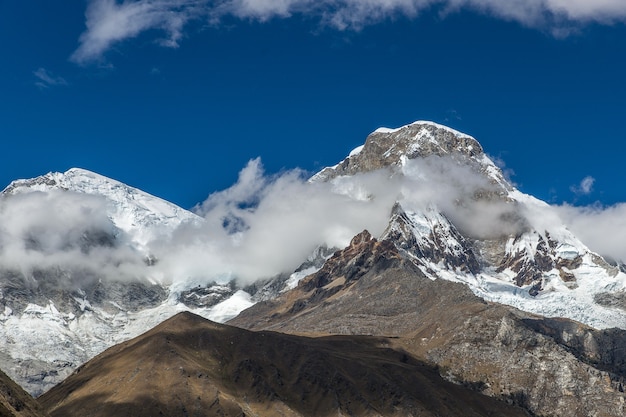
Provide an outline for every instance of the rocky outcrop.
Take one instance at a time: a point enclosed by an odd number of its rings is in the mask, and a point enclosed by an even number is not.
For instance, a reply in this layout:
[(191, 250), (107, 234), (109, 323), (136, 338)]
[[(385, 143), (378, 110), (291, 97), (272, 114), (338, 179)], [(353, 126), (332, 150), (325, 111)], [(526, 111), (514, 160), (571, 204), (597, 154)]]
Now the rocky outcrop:
[(481, 145), (474, 138), (444, 126), (429, 122), (416, 122), (398, 129), (379, 129), (368, 136), (362, 149), (354, 153), (336, 166), (324, 169), (313, 178), (317, 181), (327, 181), (339, 176), (352, 175), (388, 167), (397, 167), (402, 164), (403, 160), (421, 158), (432, 156), (448, 156), (460, 159), (465, 163), (485, 172), (497, 184), (505, 185), (506, 181), (499, 171), (483, 165), (482, 160), (485, 155)]
[(381, 236), (381, 240), (392, 242), (397, 247), (411, 256), (428, 270), (429, 265), (442, 265), (447, 269), (473, 274), (480, 272), (480, 266), (472, 248), (472, 243), (463, 237), (449, 220), (433, 206), (429, 207), (420, 213), (406, 213), (399, 202), (393, 207), (389, 224)]

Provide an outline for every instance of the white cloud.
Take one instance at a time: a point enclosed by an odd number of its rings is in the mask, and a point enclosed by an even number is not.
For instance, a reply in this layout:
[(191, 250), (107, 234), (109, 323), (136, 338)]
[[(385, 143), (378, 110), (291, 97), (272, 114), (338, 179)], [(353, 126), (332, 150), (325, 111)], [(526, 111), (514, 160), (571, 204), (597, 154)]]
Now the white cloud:
[(142, 255), (130, 249), (111, 220), (108, 218), (104, 199), (95, 196), (62, 191), (23, 193), (0, 199), (0, 267), (22, 272), (26, 277), (30, 277), (34, 270), (51, 269), (65, 271), (70, 278), (65, 284), (70, 285), (84, 279), (100, 276), (121, 279), (132, 277), (145, 276), (145, 264)]
[(308, 182), (303, 172), (295, 170), (277, 176), (265, 175), (260, 159), (252, 160), (240, 173), (237, 183), (223, 191), (212, 194), (195, 211), (207, 220), (202, 227), (187, 226), (180, 228), (169, 241), (161, 240), (150, 246), (159, 260), (158, 266), (164, 277), (178, 277), (189, 282), (200, 283), (213, 279), (226, 282), (236, 277), (245, 283), (284, 272), (291, 272), (322, 243), (330, 247), (345, 247), (353, 236), (366, 229), (378, 237), (387, 227), (393, 204), (400, 199), (404, 208), (418, 210), (434, 203), (464, 232), (473, 236), (488, 237), (517, 231), (520, 225), (511, 215), (516, 207), (496, 198), (490, 202), (479, 202), (474, 199), (475, 190), (491, 190), (494, 186), (481, 175), (449, 158), (432, 157), (406, 162), (403, 176), (384, 170), (337, 178), (331, 182)]
[[(105, 198), (66, 191), (35, 192), (0, 198), (0, 266), (21, 271), (28, 277), (34, 270), (50, 268), (69, 272), (67, 286), (94, 278), (130, 279), (148, 277), (165, 283), (172, 282), (183, 288), (217, 281), (225, 283), (233, 279), (246, 283), (292, 271), (322, 243), (330, 247), (345, 247), (352, 237), (366, 228), (376, 237), (385, 231), (393, 204), (399, 200), (405, 209), (417, 211), (434, 203), (465, 235), (486, 238), (517, 232), (527, 225), (517, 206), (499, 197), (477, 200), (474, 195), (479, 190), (484, 197), (495, 187), (484, 176), (452, 158), (434, 156), (405, 162), (403, 176), (386, 169), (336, 179), (331, 182), (309, 182), (303, 171), (295, 170), (276, 175), (265, 175), (260, 159), (251, 160), (241, 171), (237, 182), (228, 189), (212, 194), (194, 210), (205, 218), (205, 223), (184, 223), (170, 236), (162, 236), (145, 247), (159, 262), (150, 266), (145, 263), (145, 252), (134, 249), (130, 239), (107, 215), (107, 205)], [(548, 225), (561, 224), (558, 215), (593, 250), (617, 259), (626, 259), (626, 241), (618, 231), (626, 229), (626, 204), (605, 208), (547, 207), (533, 220)]]
[(39, 68), (33, 72), (37, 80), (36, 79), (35, 85), (42, 89), (58, 86), (63, 86), (68, 85), (67, 81), (63, 77), (56, 76), (47, 70), (43, 68)]
[(219, 1), (201, 0), (127, 0), (120, 3), (115, 0), (90, 0), (86, 12), (86, 31), (80, 36), (80, 45), (70, 58), (80, 64), (100, 60), (105, 52), (118, 42), (135, 37), (148, 30), (161, 30), (166, 36), (158, 41), (165, 46), (176, 47), (183, 36), (185, 25), (192, 20), (204, 20), (219, 25), (223, 17), (230, 16), (246, 20), (267, 21), (276, 18), (287, 18), (294, 15), (305, 15), (318, 20), (323, 24), (341, 30), (356, 29), (388, 19), (400, 16), (412, 18), (427, 10), (439, 10), (443, 15), (466, 10), (477, 12), (503, 19), (518, 22), (526, 26), (547, 30), (557, 35), (566, 35), (572, 30), (581, 25), (593, 22), (604, 24), (612, 24), (626, 21), (626, 2), (622, 0), (412, 0), (223, 0)]
[(581, 180), (580, 184), (576, 186), (571, 186), (570, 189), (572, 192), (578, 195), (589, 195), (593, 190), (593, 186), (595, 182), (595, 177), (587, 176)]
[(157, 29), (165, 32), (166, 37), (159, 40), (160, 45), (176, 48), (183, 35), (182, 31), (186, 23), (192, 18), (202, 13), (196, 7), (201, 2), (189, 0), (150, 0), (126, 1), (119, 3), (115, 0), (90, 0), (86, 12), (86, 31), (80, 36), (80, 46), (72, 55), (70, 59), (79, 64), (84, 64), (91, 61), (99, 60), (110, 47), (117, 42), (138, 36), (142, 32), (153, 29)]
[(626, 240), (623, 233), (626, 229), (626, 203), (620, 203), (612, 206), (606, 207), (597, 205), (584, 207), (577, 207), (569, 205), (564, 205), (556, 208), (560, 216), (567, 225), (570, 230), (579, 238), (592, 250), (604, 256), (607, 256), (616, 260), (626, 261)]
[(206, 219), (206, 224), (200, 228), (184, 227), (178, 230), (169, 242), (156, 242), (153, 247), (165, 276), (179, 276), (200, 280), (207, 275), (224, 282), (236, 277), (244, 282), (270, 277), (282, 272), (291, 272), (314, 251), (318, 245), (324, 243), (330, 247), (345, 247), (354, 235), (366, 229), (375, 234), (383, 233), (396, 194), (384, 194), (380, 177), (386, 174), (380, 173), (355, 179), (363, 183), (354, 187), (368, 187), (367, 194), (377, 194), (377, 198), (364, 201), (352, 198), (344, 193), (337, 192), (335, 185), (328, 183), (309, 183), (303, 173), (297, 170), (286, 172), (279, 176), (268, 176), (264, 174), (261, 162), (257, 159), (250, 162), (241, 172), (237, 183), (228, 189), (212, 195), (195, 210)]

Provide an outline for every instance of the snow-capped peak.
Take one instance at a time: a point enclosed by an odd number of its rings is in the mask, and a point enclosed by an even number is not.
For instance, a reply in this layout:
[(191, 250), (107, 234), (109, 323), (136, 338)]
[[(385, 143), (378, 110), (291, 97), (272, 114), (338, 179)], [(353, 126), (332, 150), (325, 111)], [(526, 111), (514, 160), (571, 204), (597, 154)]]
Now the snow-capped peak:
[(169, 202), (118, 181), (82, 168), (72, 168), (63, 173), (53, 172), (31, 179), (15, 180), (0, 193), (5, 196), (35, 192), (49, 192), (53, 190), (57, 190), (97, 196), (106, 200), (109, 217), (116, 227), (130, 235), (132, 241), (142, 247), (150, 241), (165, 233), (169, 233), (184, 222), (202, 222), (202, 218)]
[(492, 183), (498, 186), (503, 194), (514, 188), (507, 181), (501, 171), (495, 164), (484, 152), (479, 142), (471, 136), (445, 126), (429, 121), (417, 121), (398, 128), (379, 128), (367, 137), (365, 144), (355, 149), (339, 164), (324, 169), (312, 177), (310, 181), (327, 181), (336, 177), (356, 174), (385, 168), (400, 169), (410, 160), (425, 158), (445, 158), (456, 161), (458, 165), (470, 166), (474, 170), (481, 173)]
[(419, 121), (394, 129), (380, 128), (368, 136), (364, 145), (337, 165), (321, 170), (311, 181), (347, 182), (349, 177), (376, 170), (387, 169), (404, 188), (398, 194), (398, 203), (392, 211), (389, 226), (381, 238), (390, 240), (418, 263), (428, 276), (463, 282), (484, 299), (511, 305), (532, 313), (570, 318), (598, 328), (626, 326), (626, 314), (623, 307), (618, 308), (626, 292), (626, 275), (592, 252), (568, 230), (549, 205), (520, 192), (506, 180), (502, 172), (484, 152), (482, 147), (473, 137), (433, 122)]

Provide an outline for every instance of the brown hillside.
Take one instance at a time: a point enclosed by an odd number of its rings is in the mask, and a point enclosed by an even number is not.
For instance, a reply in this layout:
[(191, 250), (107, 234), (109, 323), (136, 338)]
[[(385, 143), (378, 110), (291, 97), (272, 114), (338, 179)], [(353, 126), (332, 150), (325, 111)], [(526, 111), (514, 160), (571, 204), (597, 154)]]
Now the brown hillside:
[(310, 338), (271, 332), (253, 332), (229, 326), (216, 324), (189, 313), (181, 313), (147, 333), (126, 343), (109, 349), (80, 368), (66, 380), (42, 396), (40, 400), (53, 417), (89, 416), (94, 417), (191, 416), (443, 416), (526, 416), (525, 412), (443, 380), (436, 369), (401, 351), (390, 348), (391, 340), (379, 337), (341, 336)]
[(48, 415), (43, 409), (40, 404), (18, 385), (7, 376), (4, 372), (0, 371), (0, 417), (48, 417)]

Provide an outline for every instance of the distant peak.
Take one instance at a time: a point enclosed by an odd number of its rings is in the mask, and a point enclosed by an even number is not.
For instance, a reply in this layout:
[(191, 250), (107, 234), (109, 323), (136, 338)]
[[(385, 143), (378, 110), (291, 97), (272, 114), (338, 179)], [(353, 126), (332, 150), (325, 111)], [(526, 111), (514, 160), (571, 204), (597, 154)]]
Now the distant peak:
[(201, 329), (211, 329), (216, 330), (223, 329), (225, 326), (188, 311), (184, 311), (176, 314), (158, 325), (145, 334), (147, 336), (164, 332), (171, 333), (183, 333), (191, 331), (197, 331)]

